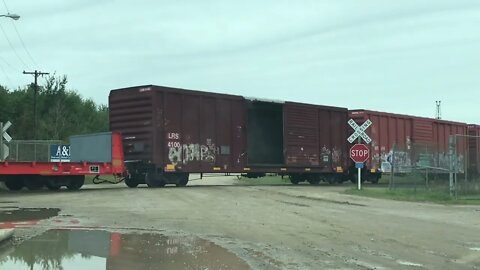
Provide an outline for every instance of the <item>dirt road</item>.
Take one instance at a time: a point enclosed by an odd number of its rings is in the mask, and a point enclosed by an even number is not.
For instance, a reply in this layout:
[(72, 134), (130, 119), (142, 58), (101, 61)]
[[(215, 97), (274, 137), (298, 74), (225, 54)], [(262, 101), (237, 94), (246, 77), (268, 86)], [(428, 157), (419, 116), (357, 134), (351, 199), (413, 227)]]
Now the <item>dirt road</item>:
[[(90, 186), (77, 192), (0, 193), (0, 201), (9, 201), (19, 207), (60, 208), (62, 215), (76, 221), (74, 225), (78, 227), (156, 231), (166, 234), (194, 235), (214, 242), (232, 252), (249, 264), (252, 269), (480, 269), (480, 206), (447, 206), (417, 203), (400, 202), (354, 197), (338, 193), (345, 187), (299, 185), (271, 186), (210, 186), (194, 185), (183, 188), (170, 187), (158, 189), (139, 188), (131, 189), (122, 186)], [(46, 229), (59, 226), (51, 219), (40, 222), (41, 228)]]

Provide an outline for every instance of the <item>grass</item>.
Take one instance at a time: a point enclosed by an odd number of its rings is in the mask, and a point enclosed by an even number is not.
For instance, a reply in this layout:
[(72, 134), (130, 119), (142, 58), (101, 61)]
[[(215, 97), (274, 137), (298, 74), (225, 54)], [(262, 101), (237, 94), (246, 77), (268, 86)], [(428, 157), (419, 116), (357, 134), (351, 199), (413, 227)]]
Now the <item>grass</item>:
[(401, 201), (424, 202), (428, 202), (442, 204), (461, 204), (480, 205), (480, 198), (479, 196), (471, 198), (461, 197), (457, 199), (453, 198), (449, 194), (445, 192), (437, 191), (419, 190), (415, 191), (411, 189), (399, 189), (391, 190), (387, 188), (364, 188), (361, 190), (353, 189), (349, 189), (343, 192), (347, 194), (361, 196), (375, 198), (395, 200)]
[(281, 176), (264, 176), (266, 177), (256, 178), (250, 178), (242, 177), (234, 182), (237, 185), (279, 185), (290, 184), (290, 181), (286, 175), (282, 180)]

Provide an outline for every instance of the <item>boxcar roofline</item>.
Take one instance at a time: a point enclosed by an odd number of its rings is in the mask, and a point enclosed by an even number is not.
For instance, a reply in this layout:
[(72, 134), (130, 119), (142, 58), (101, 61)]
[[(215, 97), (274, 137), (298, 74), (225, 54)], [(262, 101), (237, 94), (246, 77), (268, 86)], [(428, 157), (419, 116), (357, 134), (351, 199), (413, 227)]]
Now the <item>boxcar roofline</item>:
[(372, 110), (362, 109), (356, 109), (352, 110), (349, 110), (352, 115), (356, 115), (361, 113), (372, 114), (386, 115), (399, 118), (409, 118), (427, 120), (432, 121), (435, 123), (441, 123), (467, 125), (467, 124), (463, 122), (459, 122), (448, 120), (431, 118), (427, 117), (416, 116), (405, 114), (401, 114), (386, 112)]
[(152, 88), (147, 91), (158, 89), (171, 93), (187, 92), (192, 95), (197, 95), (213, 97), (223, 96), (223, 97), (227, 96), (231, 98), (240, 99), (244, 99), (248, 101), (268, 102), (285, 104), (286, 103), (292, 103), (307, 106), (326, 109), (336, 111), (343, 111), (348, 110), (347, 108), (334, 106), (322, 105), (292, 101), (288, 101), (272, 99), (246, 96), (230, 94), (227, 93), (209, 92), (201, 90), (195, 90), (165, 86), (155, 85), (149, 84), (151, 85), (141, 85), (129, 87), (114, 89), (110, 92), (116, 91), (133, 90), (133, 89)]

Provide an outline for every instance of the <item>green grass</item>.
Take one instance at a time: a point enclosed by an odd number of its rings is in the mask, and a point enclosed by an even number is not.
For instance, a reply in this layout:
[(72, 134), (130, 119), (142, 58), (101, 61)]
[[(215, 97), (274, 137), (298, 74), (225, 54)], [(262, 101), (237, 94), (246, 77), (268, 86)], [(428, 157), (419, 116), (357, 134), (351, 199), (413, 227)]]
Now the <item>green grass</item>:
[(401, 201), (424, 202), (428, 202), (442, 204), (467, 204), (480, 205), (480, 196), (468, 199), (469, 198), (460, 197), (456, 199), (450, 196), (448, 193), (444, 192), (437, 191), (419, 190), (415, 191), (411, 189), (399, 189), (391, 190), (387, 188), (364, 188), (361, 190), (353, 189), (349, 189), (343, 192), (347, 194), (361, 196), (375, 198), (395, 200)]
[(256, 178), (249, 178), (243, 177), (235, 181), (236, 186), (237, 185), (279, 185), (290, 184), (290, 180), (286, 175), (283, 179), (279, 176), (264, 176), (266, 177)]

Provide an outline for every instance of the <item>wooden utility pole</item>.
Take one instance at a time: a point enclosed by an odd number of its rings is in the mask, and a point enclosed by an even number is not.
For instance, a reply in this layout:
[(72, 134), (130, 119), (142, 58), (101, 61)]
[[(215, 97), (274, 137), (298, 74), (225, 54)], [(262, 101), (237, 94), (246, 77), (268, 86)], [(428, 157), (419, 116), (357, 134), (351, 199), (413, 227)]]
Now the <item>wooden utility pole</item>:
[(33, 138), (34, 140), (38, 138), (36, 138), (37, 118), (37, 108), (36, 103), (38, 88), (38, 80), (37, 80), (39, 76), (48, 75), (49, 73), (35, 70), (34, 72), (29, 72), (23, 71), (23, 74), (27, 74), (34, 75), (34, 89), (33, 106), (34, 111), (33, 128)]

